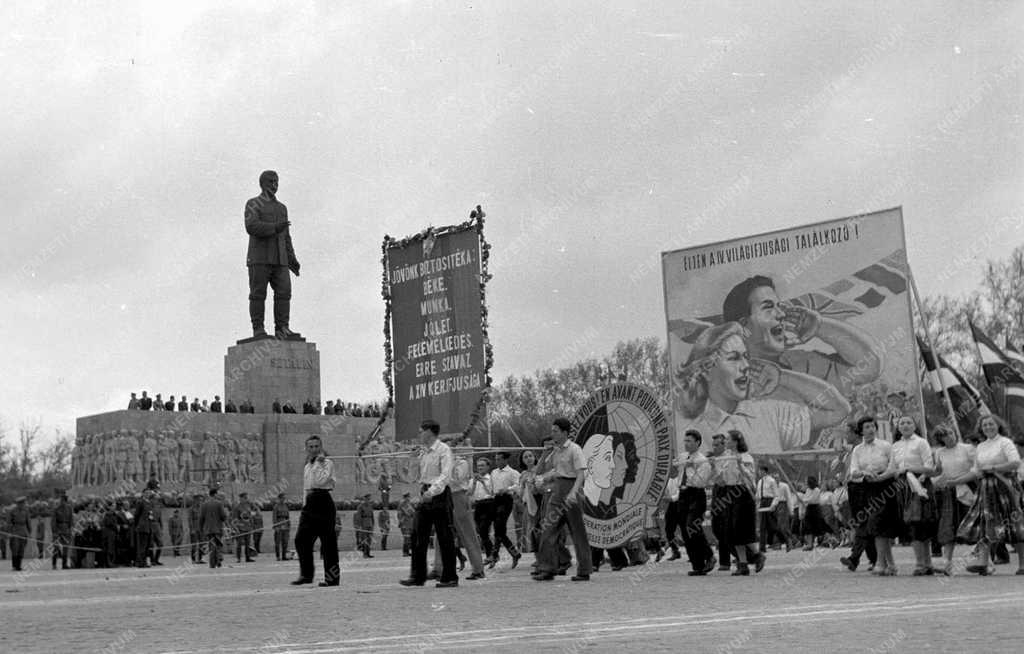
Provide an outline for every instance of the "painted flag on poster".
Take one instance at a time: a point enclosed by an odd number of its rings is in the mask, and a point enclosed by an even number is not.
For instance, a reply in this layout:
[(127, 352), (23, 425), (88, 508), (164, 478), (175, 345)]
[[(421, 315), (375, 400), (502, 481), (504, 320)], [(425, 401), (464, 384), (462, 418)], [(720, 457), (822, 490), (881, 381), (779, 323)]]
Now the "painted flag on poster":
[(961, 435), (971, 431), (980, 415), (991, 413), (976, 389), (954, 368), (940, 355), (936, 356), (929, 346), (918, 336), (917, 342), (925, 368), (925, 379), (930, 388), (941, 396), (944, 388), (950, 399)]
[(995, 395), (1003, 394), (1005, 401), (1004, 417), (1008, 423), (1012, 434), (1024, 434), (1024, 375), (1013, 364), (1014, 360), (1008, 356), (996, 345), (994, 341), (972, 323), (970, 323), (971, 332), (979, 350), (983, 370), (988, 384)]

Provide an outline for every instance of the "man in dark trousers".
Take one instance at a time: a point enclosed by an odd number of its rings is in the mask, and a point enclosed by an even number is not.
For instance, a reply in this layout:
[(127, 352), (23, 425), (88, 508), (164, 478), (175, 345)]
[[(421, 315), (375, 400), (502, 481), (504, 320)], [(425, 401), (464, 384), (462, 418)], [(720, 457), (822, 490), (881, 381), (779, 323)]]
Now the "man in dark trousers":
[(253, 562), (251, 554), (252, 506), (249, 502), (246, 491), (239, 494), (239, 500), (231, 512), (231, 525), (236, 546), (236, 559), (240, 564), (244, 552), (246, 562)]
[(222, 552), (224, 524), (228, 518), (228, 510), (218, 497), (218, 489), (214, 487), (209, 490), (209, 499), (203, 504), (200, 515), (199, 527), (204, 538), (208, 543), (209, 562), (210, 568), (218, 568), (222, 566)]
[(252, 520), (252, 541), (255, 554), (261, 554), (261, 543), (264, 525), (264, 521), (261, 509), (258, 505), (253, 505), (251, 514)]
[(378, 527), (380, 531), (381, 539), (381, 550), (386, 552), (387, 546), (387, 541), (391, 526), (391, 520), (390, 513), (385, 506), (378, 512), (377, 519)]
[(204, 551), (203, 542), (203, 533), (200, 526), (202, 512), (203, 500), (203, 495), (198, 493), (193, 496), (188, 516), (189, 524), (189, 540), (191, 544), (191, 559), (193, 563), (202, 564)]
[(183, 525), (179, 510), (175, 509), (169, 520), (169, 532), (173, 556), (179, 556), (179, 552), (183, 537)]
[(153, 535), (159, 525), (156, 521), (156, 512), (155, 508), (156, 498), (154, 489), (148, 484), (140, 500), (136, 504), (133, 512), (136, 550), (135, 548), (135, 567), (151, 567), (147, 557), (152, 557)]
[(374, 527), (374, 515), (371, 494), (367, 493), (363, 497), (353, 516), (353, 525), (356, 535), (357, 549), (362, 552), (364, 558), (374, 558), (370, 552)]
[(277, 502), (274, 505), (272, 511), (272, 524), (274, 533), (275, 551), (276, 559), (280, 561), (288, 560), (288, 550), (290, 531), (290, 512), (287, 504), (285, 500), (285, 493), (281, 492), (278, 496)]
[(684, 435), (684, 452), (677, 461), (680, 477), (680, 483), (678, 507), (680, 522), (682, 526), (684, 542), (692, 569), (688, 574), (692, 576), (704, 576), (715, 568), (715, 558), (705, 536), (703, 528), (703, 519), (707, 506), (707, 487), (711, 484), (712, 468), (706, 456), (699, 451), (702, 441), (702, 435), (697, 430), (687, 430)]
[(412, 530), (415, 513), (415, 508), (410, 497), (410, 493), (406, 492), (398, 506), (398, 525), (403, 537), (402, 556), (411, 556), (412, 552)]
[(300, 577), (291, 583), (297, 585), (313, 583), (315, 573), (313, 551), (314, 542), (319, 539), (324, 568), (324, 581), (318, 584), (323, 587), (334, 587), (340, 585), (340, 571), (338, 559), (337, 541), (335, 535), (336, 509), (331, 494), (335, 484), (333, 462), (325, 457), (320, 437), (313, 435), (306, 440), (306, 463), (304, 467), (303, 487), (305, 498), (295, 538), (295, 544), (300, 566)]
[(456, 558), (453, 528), (451, 522), (452, 513), (450, 491), (448, 483), (451, 478), (454, 461), (450, 447), (439, 440), (440, 427), (437, 422), (429, 419), (421, 423), (419, 437), (424, 449), (420, 455), (419, 462), (420, 501), (416, 508), (413, 529), (413, 550), (410, 577), (399, 582), (404, 586), (424, 586), (427, 579), (427, 552), (432, 530), (436, 531), (438, 544), (441, 552), (442, 568), (440, 579), (436, 585), (440, 588), (458, 587), (458, 578), (455, 567)]
[(244, 222), (249, 241), (246, 263), (248, 268), (250, 288), (249, 307), (254, 336), (265, 336), (264, 319), (268, 283), (274, 291), (273, 313), (275, 324), (275, 335), (286, 338), (291, 333), (289, 328), (291, 285), (289, 270), (299, 277), (300, 265), (296, 258), (289, 232), (290, 223), (286, 206), (276, 199), (279, 181), (277, 172), (268, 170), (260, 174), (259, 181), (262, 194), (247, 201), (244, 212)]
[(56, 570), (58, 557), (61, 559), (61, 569), (67, 569), (68, 547), (71, 543), (73, 520), (73, 511), (66, 494), (62, 493), (58, 504), (51, 518), (52, 546), (52, 568)]
[(29, 536), (30, 520), (30, 515), (26, 505), (27, 498), (23, 495), (15, 499), (16, 504), (8, 515), (6, 530), (10, 535), (10, 541), (11, 557), (13, 570), (22, 571), (22, 562)]

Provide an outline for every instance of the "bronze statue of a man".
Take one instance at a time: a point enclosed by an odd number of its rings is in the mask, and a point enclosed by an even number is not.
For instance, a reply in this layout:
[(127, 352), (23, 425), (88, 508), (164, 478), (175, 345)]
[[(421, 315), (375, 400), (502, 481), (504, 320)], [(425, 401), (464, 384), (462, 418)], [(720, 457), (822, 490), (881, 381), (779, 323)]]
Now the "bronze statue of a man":
[(275, 171), (264, 171), (258, 179), (262, 191), (260, 195), (247, 201), (244, 213), (245, 230), (249, 235), (247, 259), (250, 286), (249, 307), (254, 337), (267, 335), (264, 326), (265, 303), (268, 282), (274, 293), (274, 308), (275, 334), (279, 337), (288, 337), (291, 333), (289, 327), (291, 284), (289, 270), (298, 276), (300, 265), (295, 256), (289, 232), (290, 223), (286, 206), (277, 200), (278, 176)]

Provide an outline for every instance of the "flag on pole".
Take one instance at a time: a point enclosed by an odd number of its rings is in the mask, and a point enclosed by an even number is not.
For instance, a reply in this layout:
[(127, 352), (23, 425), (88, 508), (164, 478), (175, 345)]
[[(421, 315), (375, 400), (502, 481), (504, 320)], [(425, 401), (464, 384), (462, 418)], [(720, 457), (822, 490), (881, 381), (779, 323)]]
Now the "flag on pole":
[(944, 387), (949, 396), (961, 435), (973, 429), (979, 417), (990, 412), (976, 389), (954, 368), (940, 355), (936, 356), (921, 337), (917, 337), (917, 342), (926, 371), (925, 379), (932, 390), (941, 396)]
[(1004, 417), (1013, 435), (1024, 435), (1024, 375), (1013, 365), (1015, 361), (1000, 349), (991, 338), (971, 323), (970, 328), (978, 348), (986, 381), (995, 394), (1002, 394), (1004, 398)]
[(1019, 349), (1015, 348), (1011, 342), (1007, 339), (1005, 353), (1010, 360), (1010, 364), (1024, 375), (1024, 356)]

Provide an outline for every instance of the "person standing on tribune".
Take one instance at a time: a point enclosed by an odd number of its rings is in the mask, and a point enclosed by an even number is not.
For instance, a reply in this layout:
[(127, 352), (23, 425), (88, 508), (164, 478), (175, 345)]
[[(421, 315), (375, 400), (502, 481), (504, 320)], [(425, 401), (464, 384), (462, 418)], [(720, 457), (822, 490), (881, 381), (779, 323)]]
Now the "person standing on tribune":
[(314, 434), (306, 440), (307, 461), (304, 468), (304, 479), (303, 483), (305, 499), (300, 515), (298, 528), (295, 537), (295, 545), (300, 566), (300, 576), (292, 585), (312, 584), (314, 575), (313, 544), (319, 538), (324, 568), (324, 581), (318, 584), (322, 587), (340, 586), (340, 573), (337, 543), (335, 536), (336, 508), (330, 492), (335, 486), (333, 463), (324, 455), (321, 439)]
[(254, 337), (267, 336), (264, 326), (265, 304), (268, 282), (274, 293), (273, 311), (275, 324), (275, 335), (279, 338), (286, 338), (292, 333), (289, 329), (291, 286), (289, 270), (299, 277), (300, 265), (295, 256), (289, 231), (290, 224), (286, 206), (276, 199), (279, 179), (275, 171), (264, 171), (258, 179), (262, 190), (260, 195), (247, 201), (244, 213), (244, 224), (249, 237), (247, 260), (250, 287), (249, 307)]
[(427, 551), (432, 529), (436, 532), (441, 555), (442, 567), (440, 579), (436, 586), (442, 588), (459, 586), (455, 567), (456, 553), (451, 519), (452, 513), (451, 494), (448, 484), (451, 478), (454, 461), (451, 448), (439, 439), (440, 427), (437, 422), (429, 419), (421, 423), (419, 437), (425, 449), (420, 455), (419, 462), (420, 501), (416, 508), (413, 524), (413, 546), (410, 577), (399, 582), (404, 586), (424, 586), (427, 578)]

